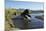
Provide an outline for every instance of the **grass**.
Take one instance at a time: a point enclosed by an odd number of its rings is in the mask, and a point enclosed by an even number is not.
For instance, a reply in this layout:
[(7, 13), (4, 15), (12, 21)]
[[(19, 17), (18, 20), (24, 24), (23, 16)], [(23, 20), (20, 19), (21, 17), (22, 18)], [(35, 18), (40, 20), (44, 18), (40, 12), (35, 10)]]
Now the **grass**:
[(7, 9), (9, 10), (5, 10), (5, 31), (10, 31), (12, 27), (13, 28), (14, 27), (13, 23), (11, 19), (12, 15), (17, 12), (15, 11), (17, 10)]

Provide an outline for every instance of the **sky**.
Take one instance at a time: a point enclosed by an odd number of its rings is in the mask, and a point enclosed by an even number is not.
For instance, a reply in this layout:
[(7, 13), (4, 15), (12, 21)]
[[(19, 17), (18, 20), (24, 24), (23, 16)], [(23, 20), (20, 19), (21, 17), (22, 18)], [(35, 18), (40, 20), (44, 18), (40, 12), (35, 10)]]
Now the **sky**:
[(18, 8), (26, 9), (37, 10), (43, 10), (43, 3), (41, 2), (32, 2), (20, 1), (16, 1), (6, 0), (5, 3), (6, 8), (13, 8), (20, 9)]

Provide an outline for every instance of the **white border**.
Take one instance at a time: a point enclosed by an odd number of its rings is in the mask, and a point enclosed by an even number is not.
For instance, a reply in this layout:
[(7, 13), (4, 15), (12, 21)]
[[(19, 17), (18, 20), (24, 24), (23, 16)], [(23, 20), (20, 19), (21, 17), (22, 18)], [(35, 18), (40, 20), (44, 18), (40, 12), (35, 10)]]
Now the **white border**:
[(0, 0), (0, 31), (4, 31), (4, 0)]
[(46, 31), (46, 0), (44, 0), (44, 31)]
[[(5, 16), (4, 18), (5, 14), (4, 10), (5, 12), (4, 7), (5, 9), (4, 4), (4, 0), (0, 0), (0, 31), (4, 31), (4, 27), (5, 29), (4, 25), (5, 21), (4, 23), (5, 19), (4, 21)], [(43, 0), (44, 3), (45, 1), (44, 8), (44, 16), (45, 14), (44, 19), (45, 17), (44, 23), (44, 27), (45, 25), (44, 29), (38, 29), (26, 30), (18, 30), (21, 31), (46, 31), (46, 0)], [(41, 0), (37, 0), (39, 1)], [(33, 2), (34, 2), (34, 1), (33, 0)], [(37, 2), (37, 1), (36, 0), (36, 2)]]

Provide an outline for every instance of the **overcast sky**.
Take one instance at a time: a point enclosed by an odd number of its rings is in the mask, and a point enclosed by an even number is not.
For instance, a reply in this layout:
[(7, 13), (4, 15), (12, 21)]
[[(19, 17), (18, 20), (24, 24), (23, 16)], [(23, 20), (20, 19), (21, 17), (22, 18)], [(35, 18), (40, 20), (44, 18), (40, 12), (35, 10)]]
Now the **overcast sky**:
[(13, 1), (9, 0), (6, 0), (5, 5), (6, 3), (6, 8), (18, 8), (16, 9), (20, 8), (24, 8), (25, 10), (25, 8), (33, 10), (43, 10), (43, 3), (37, 2), (32, 2), (20, 1), (15, 1), (11, 0)]

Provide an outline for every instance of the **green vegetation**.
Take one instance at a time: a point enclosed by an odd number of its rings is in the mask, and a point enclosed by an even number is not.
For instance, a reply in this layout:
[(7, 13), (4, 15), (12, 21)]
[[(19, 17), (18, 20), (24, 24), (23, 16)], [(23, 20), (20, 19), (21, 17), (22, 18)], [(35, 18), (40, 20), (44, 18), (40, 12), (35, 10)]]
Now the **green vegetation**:
[(9, 9), (7, 10), (6, 8), (5, 13), (5, 31), (10, 31), (12, 27), (13, 28), (14, 27), (13, 23), (11, 19), (12, 15), (17, 12), (15, 11), (17, 10)]

